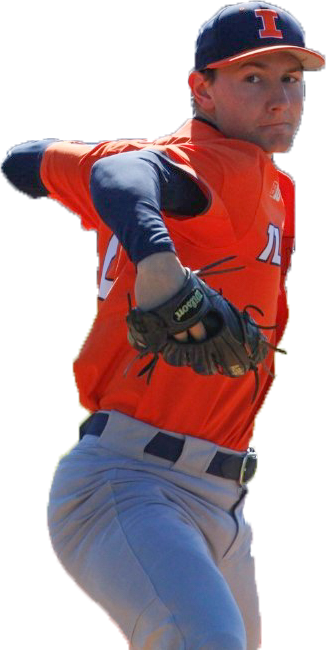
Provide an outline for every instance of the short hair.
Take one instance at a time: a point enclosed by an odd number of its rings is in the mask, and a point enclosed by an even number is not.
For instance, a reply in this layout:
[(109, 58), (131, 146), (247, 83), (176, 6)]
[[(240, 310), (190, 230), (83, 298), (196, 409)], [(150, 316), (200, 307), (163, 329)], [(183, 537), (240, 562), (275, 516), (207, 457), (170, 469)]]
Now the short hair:
[(216, 75), (218, 71), (216, 68), (207, 68), (200, 71), (200, 73), (204, 76), (205, 80), (211, 82), (209, 83), (213, 83), (216, 77)]

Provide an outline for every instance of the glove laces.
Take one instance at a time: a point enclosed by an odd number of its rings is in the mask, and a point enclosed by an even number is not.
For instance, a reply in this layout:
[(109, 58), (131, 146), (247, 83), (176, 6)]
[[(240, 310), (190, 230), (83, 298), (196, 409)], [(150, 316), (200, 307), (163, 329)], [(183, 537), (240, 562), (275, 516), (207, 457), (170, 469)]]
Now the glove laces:
[(227, 262), (236, 258), (236, 256), (228, 256), (205, 266), (198, 270), (192, 272), (200, 277), (204, 277), (237, 271), (245, 269), (245, 266), (233, 267), (212, 271), (209, 270), (214, 267), (215, 267)]
[[(257, 396), (259, 388), (259, 382), (258, 365), (252, 361), (251, 364), (251, 369), (254, 373), (255, 379), (255, 386), (254, 393), (252, 399), (252, 403), (254, 402)], [(253, 309), (258, 312), (262, 316), (264, 316), (264, 312), (258, 307), (255, 305), (249, 304), (244, 307), (243, 312), (243, 316), (246, 321), (250, 320), (250, 315), (247, 309)], [(252, 353), (248, 341), (247, 332), (241, 319), (241, 324), (244, 341), (244, 345), (249, 357)], [(288, 354), (285, 350), (275, 346), (265, 339), (262, 343), (261, 340), (258, 345), (261, 344), (266, 346), (274, 351), (279, 352), (283, 354)], [(264, 326), (260, 325), (255, 322), (255, 327), (259, 330), (273, 330), (277, 329), (277, 324), (269, 326)], [(276, 377), (267, 366), (263, 359), (262, 365), (267, 374), (274, 379)]]

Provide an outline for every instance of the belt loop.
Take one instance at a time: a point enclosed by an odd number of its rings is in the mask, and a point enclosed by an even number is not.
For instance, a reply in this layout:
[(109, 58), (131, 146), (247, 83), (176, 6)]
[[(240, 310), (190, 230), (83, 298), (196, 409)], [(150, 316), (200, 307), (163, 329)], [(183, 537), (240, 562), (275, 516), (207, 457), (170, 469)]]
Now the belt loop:
[(185, 436), (185, 440), (182, 452), (177, 460), (171, 468), (172, 470), (189, 472), (191, 473), (195, 472), (197, 476), (201, 476), (205, 474), (210, 463), (216, 452), (216, 445), (209, 441), (197, 438), (193, 436)]
[(107, 424), (109, 417), (109, 412), (97, 412), (92, 414), (80, 425), (79, 432), (79, 439), (81, 440), (85, 434), (95, 435), (99, 436), (105, 428)]

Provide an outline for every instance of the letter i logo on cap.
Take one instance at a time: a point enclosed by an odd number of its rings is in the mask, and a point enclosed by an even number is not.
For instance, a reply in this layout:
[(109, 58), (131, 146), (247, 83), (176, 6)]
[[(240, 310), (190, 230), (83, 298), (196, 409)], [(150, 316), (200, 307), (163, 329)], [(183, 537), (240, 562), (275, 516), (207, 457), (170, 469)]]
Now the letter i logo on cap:
[(276, 28), (275, 20), (279, 17), (276, 11), (268, 9), (256, 9), (255, 12), (256, 17), (261, 19), (263, 23), (263, 29), (259, 29), (259, 38), (278, 38), (283, 39), (283, 35), (282, 31)]

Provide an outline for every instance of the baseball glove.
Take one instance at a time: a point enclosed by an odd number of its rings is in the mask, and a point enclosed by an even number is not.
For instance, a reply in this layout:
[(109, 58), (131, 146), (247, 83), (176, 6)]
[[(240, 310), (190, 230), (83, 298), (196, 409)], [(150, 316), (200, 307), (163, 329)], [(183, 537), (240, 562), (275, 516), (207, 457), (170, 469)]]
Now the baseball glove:
[[(200, 271), (193, 272), (186, 268), (186, 279), (180, 291), (163, 304), (149, 311), (143, 311), (138, 308), (132, 309), (129, 295), (129, 312), (127, 316), (128, 334), (129, 343), (139, 352), (136, 358), (142, 358), (151, 352), (154, 356), (151, 361), (139, 372), (140, 376), (148, 371), (148, 383), (160, 354), (169, 365), (181, 367), (190, 366), (194, 372), (204, 375), (212, 375), (218, 373), (231, 377), (239, 377), (250, 371), (254, 371), (256, 379), (255, 399), (258, 389), (258, 376), (257, 365), (265, 359), (272, 346), (261, 332), (259, 327), (247, 311), (248, 306), (241, 312), (228, 300), (210, 287), (197, 276)], [(174, 334), (188, 329), (201, 320), (206, 330), (206, 339), (198, 341), (192, 338), (190, 332), (187, 342), (182, 342), (174, 338)]]

